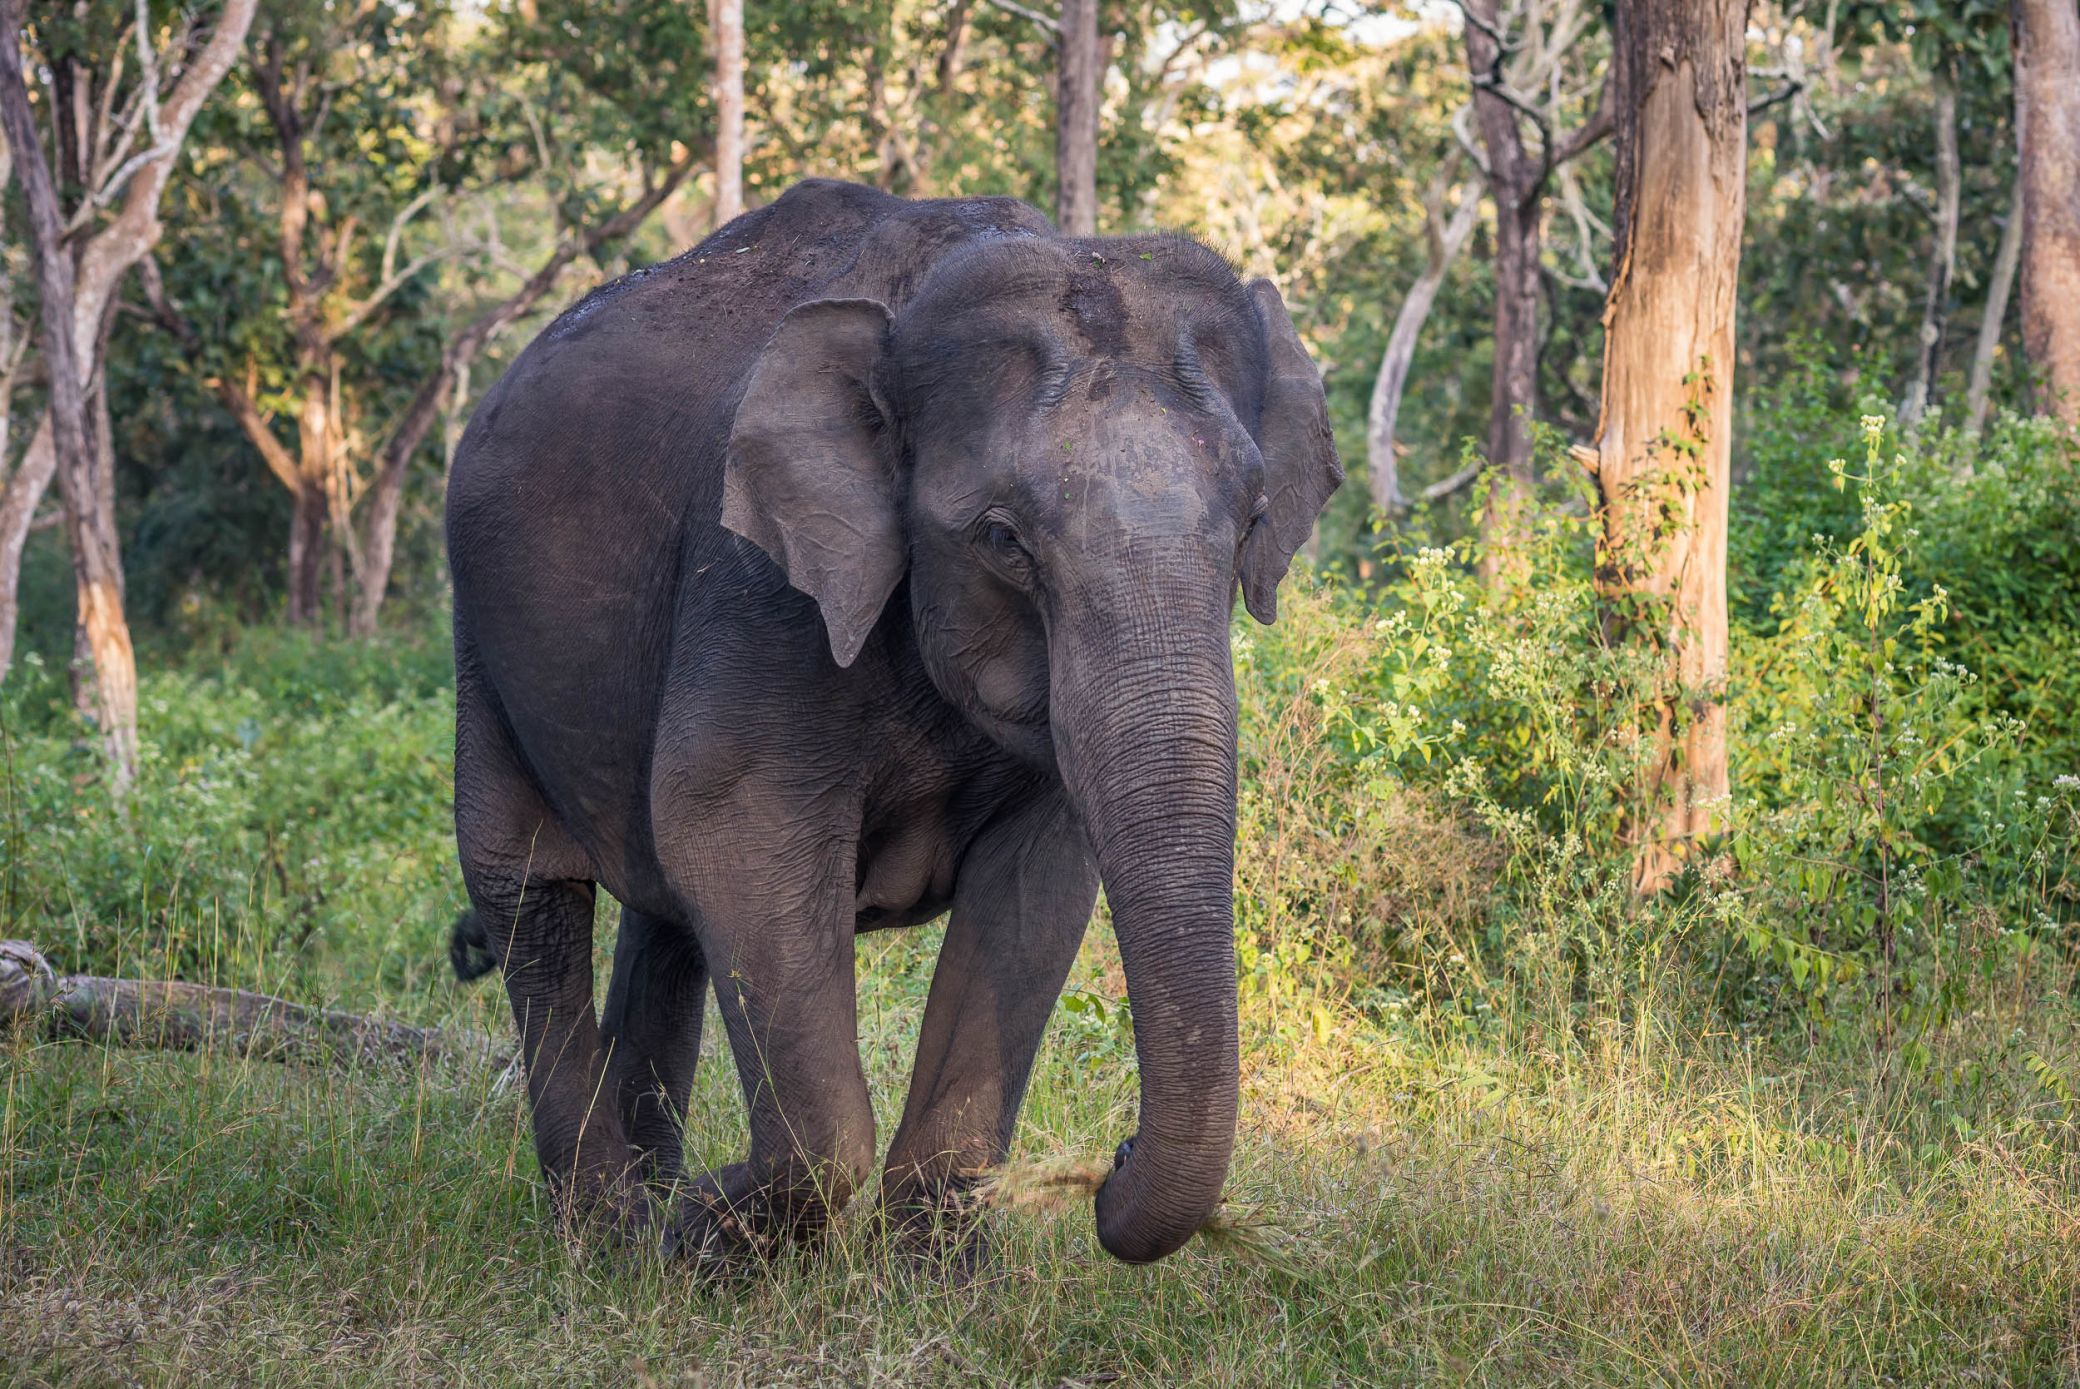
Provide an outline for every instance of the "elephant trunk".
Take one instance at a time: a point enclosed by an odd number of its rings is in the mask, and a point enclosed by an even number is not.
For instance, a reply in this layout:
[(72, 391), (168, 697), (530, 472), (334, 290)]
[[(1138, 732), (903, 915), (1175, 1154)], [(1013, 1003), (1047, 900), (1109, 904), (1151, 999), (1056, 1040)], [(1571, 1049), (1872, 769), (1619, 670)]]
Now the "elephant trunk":
[(1103, 616), (1070, 625), (1074, 638), (1053, 642), (1054, 738), (1067, 785), (1086, 821), (1123, 955), (1142, 1091), (1137, 1133), (1120, 1147), (1114, 1170), (1096, 1196), (1096, 1224), (1101, 1245), (1123, 1261), (1146, 1264), (1177, 1250), (1203, 1225), (1219, 1201), (1235, 1138), (1239, 1080), (1232, 886), (1236, 783), (1236, 705), (1228, 637), (1227, 588), (1213, 572), (1180, 582), (1180, 566), (1164, 564), (1135, 591), (1091, 606)]

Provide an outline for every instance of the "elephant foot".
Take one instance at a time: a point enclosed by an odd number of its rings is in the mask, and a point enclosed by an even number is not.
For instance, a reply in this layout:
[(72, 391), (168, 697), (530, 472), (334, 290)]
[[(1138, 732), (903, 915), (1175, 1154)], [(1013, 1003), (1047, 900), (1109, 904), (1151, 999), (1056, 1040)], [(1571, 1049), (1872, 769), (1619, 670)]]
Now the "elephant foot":
[(614, 1250), (645, 1245), (654, 1237), (661, 1211), (638, 1174), (633, 1168), (620, 1174), (589, 1173), (576, 1180), (551, 1181), (551, 1196), (563, 1237), (579, 1248)]
[(664, 1257), (699, 1274), (727, 1277), (749, 1273), (788, 1248), (819, 1241), (829, 1227), (830, 1204), (814, 1185), (760, 1183), (747, 1164), (739, 1163), (707, 1173), (682, 1190), (660, 1244)]
[(880, 1213), (895, 1265), (912, 1276), (956, 1289), (987, 1280), (997, 1270), (987, 1213), (970, 1196), (973, 1179), (957, 1178), (928, 1188), (907, 1188), (884, 1193)]

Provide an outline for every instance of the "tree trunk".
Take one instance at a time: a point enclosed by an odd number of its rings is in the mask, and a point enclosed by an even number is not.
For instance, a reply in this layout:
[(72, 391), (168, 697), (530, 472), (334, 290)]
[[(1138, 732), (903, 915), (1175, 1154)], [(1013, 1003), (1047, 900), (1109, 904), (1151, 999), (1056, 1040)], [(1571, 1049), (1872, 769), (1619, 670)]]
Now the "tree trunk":
[(1735, 347), (1735, 306), (1744, 211), (1746, 135), (1745, 50), (1746, 0), (1617, 0), (1613, 65), (1617, 125), (1615, 267), (1607, 308), (1602, 410), (1595, 464), (1604, 513), (1597, 570), (1609, 634), (1660, 653), (1665, 673), (1639, 712), (1648, 756), (1629, 827), (1638, 851), (1635, 885), (1648, 892), (1666, 884), (1696, 839), (1722, 828), (1729, 789), (1723, 697), (1727, 666), (1726, 539)]
[(1919, 423), (1931, 402), (1938, 369), (1949, 294), (1955, 270), (1961, 195), (1961, 174), (1957, 140), (1956, 92), (1948, 77), (1938, 77), (1935, 105), (1937, 203), (1935, 237), (1929, 263), (1915, 367), (1901, 405), (1901, 423), (1909, 428)]
[(714, 223), (719, 228), (743, 211), (742, 170), (744, 147), (744, 36), (743, 0), (713, 0), (715, 59), (715, 102), (716, 110)]
[(1531, 425), (1537, 414), (1541, 237), (1539, 195), (1522, 189), (1515, 179), (1497, 182), (1494, 274), (1493, 364), (1487, 454), (1491, 484), (1482, 521), (1481, 572), (1492, 580), (1502, 570), (1504, 558), (1521, 550), (1522, 514), (1534, 486)]
[(1967, 427), (1975, 433), (1981, 429), (1988, 409), (1994, 361), (1998, 351), (2020, 259), (2022, 219), (2021, 200), (2022, 185), (2018, 176), (2012, 192), (2009, 213), (2001, 235), (1991, 272), (1969, 377), (1967, 405)]
[(89, 427), (87, 382), (92, 378), (91, 363), (83, 361), (76, 331), (76, 270), (63, 238), (62, 218), (20, 65), (21, 9), (17, 0), (0, 7), (0, 113), (17, 168), (32, 230), (31, 249), (39, 277), (41, 339), (48, 383), (50, 424), (56, 475), (64, 500), (79, 605), (79, 622), (93, 656), (96, 719), (116, 790), (126, 790), (137, 769), (136, 682), (134, 658), (123, 613), (121, 564), (112, 509), (102, 507), (96, 454)]
[(2030, 363), (2041, 379), (2042, 409), (2080, 426), (2080, 8), (2071, 0), (2014, 0), (2011, 10), (2020, 178), (2023, 188), (2023, 244), (2021, 254), (2021, 302), (2023, 341)]
[(1409, 290), (1396, 317), (1376, 378), (1368, 409), (1367, 434), (1368, 479), (1374, 508), (1385, 515), (1397, 512), (1406, 504), (1400, 490), (1395, 438), (1398, 416), (1419, 335), (1451, 266), (1477, 224), (1481, 197), (1469, 188), (1447, 224), (1438, 227), (1440, 207), (1426, 208), (1426, 235), (1428, 251), (1425, 267)]
[(1062, 0), (1058, 41), (1057, 124), (1056, 136), (1057, 184), (1057, 223), (1063, 232), (1072, 236), (1094, 236), (1097, 228), (1096, 153), (1098, 127), (1099, 57), (1097, 0)]
[(1541, 195), (1547, 170), (1525, 150), (1517, 108), (1496, 89), (1506, 79), (1497, 0), (1466, 0), (1465, 43), (1495, 220), (1493, 343), (1490, 416), (1486, 452), (1493, 482), (1482, 520), (1481, 572), (1491, 581), (1499, 574), (1502, 557), (1516, 548), (1517, 516), (1533, 484), (1529, 426), (1536, 413)]

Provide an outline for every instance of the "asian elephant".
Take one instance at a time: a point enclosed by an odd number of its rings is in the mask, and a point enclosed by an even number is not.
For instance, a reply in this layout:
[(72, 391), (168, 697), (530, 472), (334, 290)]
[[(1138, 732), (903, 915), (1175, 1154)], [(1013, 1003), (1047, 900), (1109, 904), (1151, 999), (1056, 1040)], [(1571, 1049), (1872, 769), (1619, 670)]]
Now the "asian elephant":
[[(1228, 630), (1236, 586), (1258, 621), (1274, 619), (1278, 583), (1340, 477), (1319, 376), (1270, 282), (1241, 283), (1219, 255), (1179, 236), (1068, 239), (1028, 205), (1004, 197), (921, 202), (818, 179), (732, 222), (689, 253), (600, 288), (545, 329), (482, 400), (455, 457), (445, 517), (454, 593), (457, 839), (472, 911), (457, 928), (457, 967), (500, 968), (520, 1030), (539, 1162), (565, 1206), (703, 1259), (726, 1258), (817, 1232), (871, 1171), (877, 1139), (856, 1034), (854, 934), (951, 916), (929, 992), (908, 1100), (884, 1162), (883, 1205), (915, 1226), (1006, 1153), (1035, 1053), (1103, 883), (1118, 928), (1139, 1060), (1140, 1121), (1095, 1200), (1098, 1239), (1121, 1260), (1151, 1262), (1182, 1246), (1214, 1209), (1230, 1160), (1238, 1109), (1237, 978), (1231, 914), (1238, 729)], [(748, 1160), (688, 1178), (678, 1134), (712, 982), (750, 1115)], [(623, 905), (604, 1011), (594, 1016), (592, 945), (596, 886)]]

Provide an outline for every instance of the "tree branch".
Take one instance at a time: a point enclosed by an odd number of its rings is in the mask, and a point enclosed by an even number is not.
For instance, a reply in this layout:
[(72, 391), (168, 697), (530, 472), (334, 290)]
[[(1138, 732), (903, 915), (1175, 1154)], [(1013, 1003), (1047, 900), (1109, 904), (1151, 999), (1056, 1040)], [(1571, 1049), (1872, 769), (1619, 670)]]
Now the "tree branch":
[(1027, 20), (1041, 28), (1048, 37), (1051, 46), (1058, 41), (1060, 23), (1054, 18), (1019, 4), (1014, 0), (984, 0), (989, 4), (1008, 13)]

